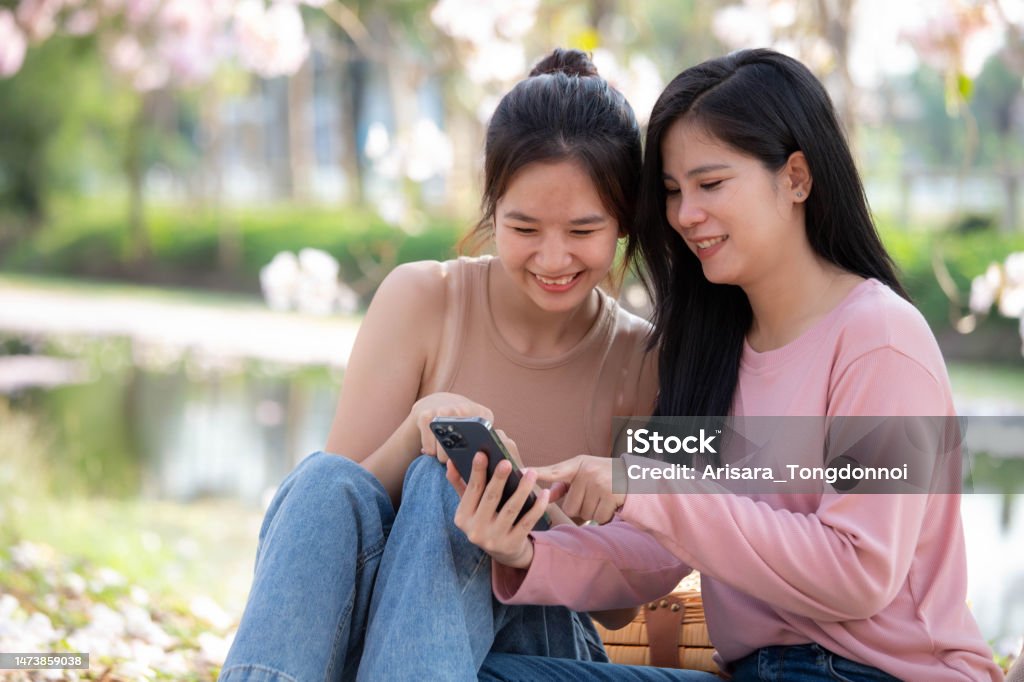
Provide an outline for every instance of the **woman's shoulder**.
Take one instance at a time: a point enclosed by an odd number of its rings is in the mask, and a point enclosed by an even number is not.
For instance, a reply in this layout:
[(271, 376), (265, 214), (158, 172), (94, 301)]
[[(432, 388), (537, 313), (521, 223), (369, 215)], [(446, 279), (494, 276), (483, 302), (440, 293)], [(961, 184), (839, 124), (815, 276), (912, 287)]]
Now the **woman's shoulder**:
[(381, 288), (400, 289), (413, 299), (431, 298), (444, 293), (446, 288), (457, 282), (460, 278), (485, 272), (491, 256), (463, 257), (446, 261), (426, 260), (402, 263), (392, 269), (381, 284)]
[(944, 373), (944, 363), (935, 338), (923, 316), (912, 303), (905, 299), (885, 284), (875, 279), (869, 279), (859, 283), (842, 304), (836, 330), (840, 354), (848, 363), (872, 352), (887, 350), (898, 353), (924, 366), (934, 373)]
[(381, 283), (375, 294), (371, 307), (384, 307), (395, 312), (420, 319), (444, 309), (447, 293), (447, 280), (452, 276), (450, 262), (429, 261), (425, 260), (399, 264), (391, 270)]

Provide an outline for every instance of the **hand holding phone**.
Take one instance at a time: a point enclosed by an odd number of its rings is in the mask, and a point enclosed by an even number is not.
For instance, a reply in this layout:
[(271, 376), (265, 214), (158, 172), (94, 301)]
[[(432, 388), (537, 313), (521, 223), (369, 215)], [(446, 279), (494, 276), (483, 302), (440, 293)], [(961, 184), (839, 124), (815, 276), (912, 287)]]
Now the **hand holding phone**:
[(550, 490), (541, 490), (534, 505), (517, 523), (513, 518), (518, 510), (522, 509), (535, 484), (537, 474), (531, 469), (524, 474), (518, 487), (499, 512), (497, 505), (501, 492), (512, 470), (510, 462), (499, 462), (491, 479), (486, 481), (487, 457), (481, 452), (474, 455), (471, 475), (468, 482), (463, 481), (452, 460), (448, 462), (447, 478), (461, 498), (454, 517), (454, 524), (462, 530), (470, 541), (489, 555), (493, 561), (513, 568), (528, 569), (534, 557), (534, 546), (530, 533), (544, 514), (550, 500)]
[[(431, 422), (431, 430), (465, 482), (469, 481), (472, 473), (474, 456), (478, 451), (487, 454), (487, 481), (491, 480), (499, 463), (507, 460), (511, 466), (511, 471), (503, 487), (498, 507), (499, 510), (514, 494), (522, 477), (521, 470), (509, 453), (488, 420), (480, 417), (436, 417)], [(533, 507), (538, 497), (531, 491), (515, 519), (516, 523)], [(550, 526), (550, 520), (545, 512), (533, 530), (547, 530)]]

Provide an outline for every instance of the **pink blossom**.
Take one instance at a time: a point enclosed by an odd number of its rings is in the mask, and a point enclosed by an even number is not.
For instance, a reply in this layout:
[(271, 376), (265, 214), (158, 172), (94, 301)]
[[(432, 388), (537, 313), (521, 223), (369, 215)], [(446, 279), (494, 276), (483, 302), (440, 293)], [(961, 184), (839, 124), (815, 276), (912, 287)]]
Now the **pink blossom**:
[(136, 28), (143, 26), (155, 13), (159, 6), (159, 0), (128, 0), (124, 4), (124, 15), (127, 22), (131, 27)]
[(221, 29), (213, 4), (202, 0), (170, 0), (161, 9), (158, 19), (160, 37), (156, 51), (161, 62), (165, 64), (171, 78), (178, 82), (189, 84), (204, 81), (212, 75), (218, 60), (218, 36)]
[(47, 39), (53, 34), (56, 27), (56, 16), (63, 6), (63, 0), (21, 0), (16, 10), (19, 23), (23, 26), (32, 41), (41, 41)]
[(68, 34), (78, 36), (87, 35), (95, 31), (97, 27), (99, 19), (98, 15), (95, 9), (89, 8), (83, 8), (75, 11), (68, 16), (64, 23), (64, 29)]
[(8, 77), (18, 72), (23, 64), (27, 46), (25, 37), (15, 21), (14, 16), (9, 9), (0, 8), (0, 77)]
[(239, 56), (244, 68), (251, 70), (264, 77), (272, 77), (291, 74), (297, 71), (305, 60), (310, 49), (300, 12), (296, 6), (285, 3), (277, 3), (268, 8), (263, 7), (262, 0), (243, 0), (238, 4), (235, 14), (235, 28), (238, 40)]
[(954, 70), (974, 77), (978, 75), (986, 59), (998, 45), (1000, 38), (1000, 30), (989, 8), (959, 0), (953, 0), (940, 6), (915, 27), (902, 33), (902, 37), (910, 42), (923, 62), (936, 69), (943, 71)]
[(134, 73), (140, 69), (143, 65), (145, 55), (141, 46), (134, 35), (124, 35), (115, 39), (112, 45), (108, 48), (107, 53), (108, 62), (115, 71), (125, 75)]

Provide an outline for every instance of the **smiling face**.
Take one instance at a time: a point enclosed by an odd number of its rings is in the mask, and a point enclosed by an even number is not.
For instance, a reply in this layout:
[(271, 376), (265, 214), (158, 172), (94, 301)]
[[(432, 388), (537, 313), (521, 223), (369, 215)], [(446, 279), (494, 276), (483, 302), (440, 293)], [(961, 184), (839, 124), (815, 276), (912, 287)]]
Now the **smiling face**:
[(779, 172), (768, 171), (760, 160), (729, 147), (688, 119), (680, 119), (670, 126), (663, 138), (661, 148), (668, 223), (683, 237), (688, 247), (700, 260), (705, 276), (710, 282), (748, 287), (770, 276), (786, 272), (787, 265), (796, 262), (810, 251), (805, 232), (802, 203), (810, 189), (810, 180), (802, 154), (796, 152)]
[(566, 312), (574, 310), (586, 301), (590, 291), (602, 281), (613, 265), (619, 231), (617, 222), (608, 211), (588, 174), (573, 161), (562, 161), (553, 163), (533, 163), (522, 168), (513, 178), (504, 194), (497, 202), (495, 213), (495, 242), (497, 254), (505, 271), (515, 285), (538, 307), (548, 312)]

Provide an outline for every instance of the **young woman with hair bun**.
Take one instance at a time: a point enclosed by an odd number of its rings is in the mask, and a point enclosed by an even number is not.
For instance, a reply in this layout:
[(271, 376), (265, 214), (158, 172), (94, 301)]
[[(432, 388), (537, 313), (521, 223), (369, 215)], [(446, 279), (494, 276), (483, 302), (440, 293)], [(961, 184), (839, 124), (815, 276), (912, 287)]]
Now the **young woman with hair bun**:
[[(656, 360), (647, 350), (650, 324), (620, 308), (598, 285), (629, 264), (615, 262), (619, 242), (629, 241), (641, 162), (640, 130), (628, 102), (602, 78), (584, 53), (556, 49), (502, 99), (487, 127), (482, 219), (465, 241), (470, 247), (492, 242), (495, 255), (400, 265), (380, 285), (362, 324), (345, 375), (326, 451), (310, 455), (283, 481), (267, 511), (261, 531), (252, 591), (220, 680), (421, 679), (472, 679), (491, 650), (607, 661), (589, 616), (560, 607), (508, 607), (492, 600), (489, 559), (452, 524), (458, 497), (445, 480), (444, 456), (428, 426), (434, 416), (483, 416), (504, 431), (527, 465), (540, 466), (582, 451), (610, 456), (613, 416), (650, 412), (655, 396)], [(613, 625), (632, 616), (629, 612), (598, 615)]]

